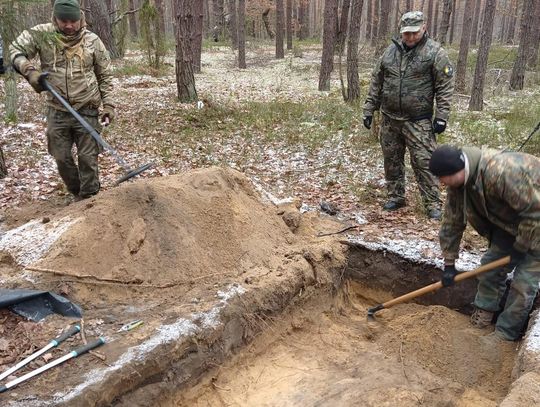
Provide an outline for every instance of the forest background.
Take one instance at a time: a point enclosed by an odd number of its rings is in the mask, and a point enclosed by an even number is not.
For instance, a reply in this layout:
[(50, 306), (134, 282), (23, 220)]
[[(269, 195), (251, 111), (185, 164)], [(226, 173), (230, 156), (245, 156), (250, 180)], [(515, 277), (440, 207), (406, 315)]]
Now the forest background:
[[(536, 133), (522, 146), (540, 119), (540, 74), (538, 63), (540, 36), (540, 1), (532, 0), (202, 0), (82, 0), (89, 28), (100, 36), (112, 56), (119, 119), (102, 134), (129, 163), (155, 162), (155, 167), (144, 176), (166, 175), (211, 165), (228, 165), (245, 173), (266, 190), (278, 197), (297, 196), (308, 206), (328, 202), (346, 213), (383, 202), (385, 195), (381, 153), (377, 138), (377, 124), (370, 132), (362, 127), (361, 110), (374, 64), (397, 31), (400, 14), (410, 10), (422, 10), (426, 15), (429, 34), (446, 47), (455, 66), (456, 90), (448, 130), (437, 139), (441, 143), (479, 145), (522, 150), (537, 156), (540, 152), (540, 137)], [(28, 202), (57, 200), (67, 196), (52, 160), (46, 152), (43, 96), (35, 94), (22, 78), (9, 68), (0, 81), (0, 113), (3, 117), (0, 133), (0, 208), (12, 208)], [(0, 30), (4, 44), (4, 61), (8, 61), (7, 45), (24, 29), (50, 20), (53, 0), (0, 0)], [(111, 187), (121, 170), (107, 153), (100, 159), (104, 188)], [(407, 185), (414, 213), (422, 213), (413, 185)]]

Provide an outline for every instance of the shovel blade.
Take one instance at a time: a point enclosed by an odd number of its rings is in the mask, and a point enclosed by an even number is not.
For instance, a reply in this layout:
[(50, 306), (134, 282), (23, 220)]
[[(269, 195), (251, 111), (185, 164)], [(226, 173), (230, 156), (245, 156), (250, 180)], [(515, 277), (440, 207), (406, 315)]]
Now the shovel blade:
[(148, 163), (146, 164), (141, 166), (133, 170), (128, 171), (126, 174), (121, 177), (116, 181), (116, 185), (117, 185), (130, 179), (140, 174), (153, 166), (153, 163)]

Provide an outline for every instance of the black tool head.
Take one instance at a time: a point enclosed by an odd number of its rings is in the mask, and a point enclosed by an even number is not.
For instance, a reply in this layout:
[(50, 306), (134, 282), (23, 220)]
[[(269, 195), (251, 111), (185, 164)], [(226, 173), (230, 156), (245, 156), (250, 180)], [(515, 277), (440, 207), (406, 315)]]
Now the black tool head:
[(368, 309), (368, 311), (367, 316), (368, 320), (375, 320), (374, 315), (377, 311), (384, 309), (384, 305), (382, 304), (380, 304), (376, 306)]
[(128, 180), (129, 179), (138, 175), (153, 166), (153, 163), (148, 163), (136, 169), (132, 170), (131, 170), (121, 177), (116, 181), (116, 185)]

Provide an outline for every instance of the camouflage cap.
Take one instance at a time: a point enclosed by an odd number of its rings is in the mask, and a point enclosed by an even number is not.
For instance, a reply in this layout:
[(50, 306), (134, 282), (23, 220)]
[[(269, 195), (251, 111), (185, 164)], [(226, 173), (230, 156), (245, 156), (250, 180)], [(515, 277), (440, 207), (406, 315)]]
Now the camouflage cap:
[(411, 11), (413, 12), (408, 12), (404, 14), (401, 18), (400, 23), (400, 33), (409, 32), (418, 32), (421, 28), (424, 23), (424, 16), (422, 12), (418, 11)]

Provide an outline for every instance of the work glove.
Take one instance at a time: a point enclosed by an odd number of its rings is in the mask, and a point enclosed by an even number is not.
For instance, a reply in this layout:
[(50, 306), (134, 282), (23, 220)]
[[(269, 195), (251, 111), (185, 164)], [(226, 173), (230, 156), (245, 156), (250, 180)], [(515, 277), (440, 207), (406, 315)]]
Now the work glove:
[(363, 123), (365, 128), (369, 130), (370, 129), (372, 124), (373, 116), (364, 116), (363, 119)]
[(38, 70), (32, 69), (27, 74), (26, 78), (29, 83), (37, 93), (40, 93), (45, 90), (42, 86), (40, 80), (41, 74)]
[(445, 120), (437, 118), (435, 118), (432, 125), (433, 126), (433, 130), (435, 134), (439, 134), (444, 132), (446, 128), (447, 123)]
[(104, 105), (101, 117), (101, 123), (105, 126), (109, 126), (107, 125), (111, 124), (115, 117), (115, 109), (113, 106), (109, 105)]
[(0, 75), (4, 74), (5, 72), (3, 57), (0, 56)]
[(453, 285), (454, 283), (454, 277), (456, 276), (457, 272), (457, 271), (454, 265), (445, 265), (442, 276), (442, 280), (441, 280), (443, 287), (447, 287)]

